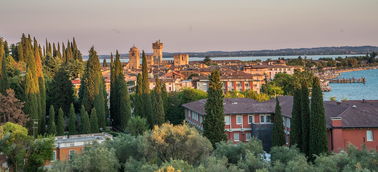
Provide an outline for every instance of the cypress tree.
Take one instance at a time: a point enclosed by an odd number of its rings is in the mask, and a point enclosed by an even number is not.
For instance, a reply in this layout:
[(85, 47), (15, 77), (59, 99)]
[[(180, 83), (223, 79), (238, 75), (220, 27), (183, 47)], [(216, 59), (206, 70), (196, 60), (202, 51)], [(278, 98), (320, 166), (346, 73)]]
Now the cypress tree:
[(309, 97), (309, 91), (306, 83), (304, 82), (302, 82), (301, 87), (301, 107), (302, 133), (302, 143), (303, 153), (309, 156), (309, 134), (310, 120), (310, 116)]
[(167, 114), (168, 106), (168, 102), (167, 104), (168, 98), (168, 93), (166, 89), (166, 85), (165, 82), (162, 82), (161, 87), (161, 95), (163, 102), (164, 106), (165, 114)]
[(57, 135), (60, 136), (64, 135), (65, 128), (64, 123), (64, 113), (62, 109), (63, 108), (59, 108), (58, 113), (58, 118), (56, 124), (57, 122)]
[(111, 67), (111, 79), (110, 98), (110, 112), (112, 120), (112, 125), (117, 128), (120, 127), (120, 97), (119, 95), (122, 81), (124, 81), (124, 79), (122, 71), (122, 67), (120, 61), (120, 56), (117, 49), (116, 53), (116, 57), (115, 61)]
[(7, 73), (6, 66), (6, 61), (7, 56), (6, 55), (3, 47), (5, 47), (3, 42), (1, 38), (0, 39), (0, 93), (5, 93), (5, 91), (8, 87), (9, 88)]
[(281, 107), (279, 103), (278, 97), (276, 97), (276, 101), (275, 112), (273, 117), (273, 121), (272, 138), (272, 146), (282, 146), (286, 144), (285, 134), (284, 130), (283, 119), (281, 112)]
[(85, 106), (81, 106), (80, 115), (81, 113), (81, 122), (82, 126), (81, 127), (81, 131), (83, 134), (87, 134), (90, 133), (91, 130), (90, 121), (88, 114), (84, 107)]
[(49, 110), (49, 114), (48, 129), (47, 133), (49, 134), (56, 135), (56, 130), (55, 117), (55, 113), (54, 106), (51, 105)]
[(45, 128), (46, 106), (46, 92), (45, 79), (44, 79), (42, 63), (40, 51), (39, 46), (36, 39), (34, 37), (34, 54), (36, 66), (36, 76), (38, 80), (39, 91), (39, 95), (38, 98), (40, 102), (39, 105), (39, 116), (40, 114), (39, 123), (40, 124), (39, 127), (40, 133), (44, 133), (45, 132)]
[(204, 132), (204, 136), (205, 136), (209, 139), (213, 146), (215, 146), (215, 143), (226, 140), (226, 136), (224, 132), (224, 116), (223, 97), (224, 97), (222, 89), (222, 84), (220, 81), (220, 71), (218, 70), (214, 70), (209, 77), (208, 98), (206, 102), (205, 107), (206, 116), (203, 123)]
[(26, 76), (24, 85), (25, 93), (25, 98), (26, 98), (24, 110), (26, 114), (28, 114), (30, 120), (28, 124), (27, 124), (30, 130), (31, 130), (34, 124), (33, 122), (36, 120), (40, 120), (41, 107), (40, 104), (41, 104), (40, 99), (40, 91), (38, 77), (37, 78), (38, 71), (35, 58), (34, 57), (34, 51), (32, 47), (31, 40), (32, 39), (26, 38), (25, 39), (25, 49), (24, 53), (25, 62), (27, 63)]
[(301, 89), (299, 88), (295, 88), (294, 91), (293, 100), (292, 115), (290, 131), (290, 144), (293, 145), (297, 145), (297, 146), (299, 149), (303, 150), (302, 137), (302, 127), (301, 108)]
[(79, 92), (79, 99), (81, 103), (85, 107), (87, 111), (89, 111), (93, 108), (95, 98), (100, 94), (103, 94), (103, 90), (101, 88), (102, 77), (99, 59), (97, 55), (97, 53), (94, 49), (94, 47), (92, 47), (89, 52), (89, 58), (87, 62), (83, 77), (81, 81), (81, 86)]
[(161, 88), (161, 81), (156, 77), (155, 81), (156, 85), (153, 92), (153, 109), (154, 119), (155, 125), (160, 125), (165, 122), (165, 116), (164, 105), (162, 97)]
[(8, 57), (10, 55), (9, 46), (6, 40), (5, 39), (3, 44), (5, 57)]
[(94, 107), (91, 111), (90, 119), (91, 133), (98, 133), (99, 131), (98, 122), (96, 110)]
[[(94, 107), (96, 110), (97, 117), (98, 123), (98, 127), (104, 129), (105, 129), (106, 125), (105, 112), (105, 106), (104, 101), (105, 103), (104, 96), (102, 93), (97, 95), (94, 101)], [(102, 85), (101, 87), (103, 87)]]
[(152, 104), (150, 92), (148, 77), (147, 59), (146, 58), (144, 51), (142, 53), (142, 101), (144, 106), (143, 109), (143, 114), (146, 118), (152, 128), (153, 124), (154, 126), (154, 122), (152, 116)]
[(325, 134), (327, 133), (326, 129), (325, 112), (324, 108), (322, 90), (321, 90), (319, 78), (315, 77), (313, 80), (312, 94), (311, 101), (310, 125), (309, 138), (309, 154), (313, 160), (315, 157), (312, 155), (319, 155), (328, 151), (327, 135)]
[(76, 121), (76, 115), (75, 111), (74, 106), (73, 104), (70, 105), (69, 116), (69, 122), (68, 126), (69, 134), (72, 135), (76, 134), (77, 132), (76, 123), (77, 119)]
[(63, 111), (67, 114), (69, 111), (70, 106), (74, 101), (74, 92), (73, 85), (70, 79), (69, 78), (69, 73), (62, 66), (54, 76), (49, 89), (48, 96), (49, 104), (52, 104), (56, 108), (62, 107)]
[(137, 78), (136, 93), (134, 99), (134, 115), (136, 116), (145, 117), (143, 113), (143, 107), (144, 109), (142, 102), (142, 97), (143, 93), (142, 88), (142, 83), (143, 83), (141, 74), (139, 73), (138, 72)]
[(103, 60), (102, 66), (104, 67), (108, 67), (107, 62), (105, 57)]
[(119, 78), (121, 84), (119, 92), (120, 100), (120, 112), (119, 117), (120, 121), (119, 124), (119, 128), (122, 130), (120, 131), (125, 131), (127, 124), (128, 123), (131, 116), (131, 104), (129, 95), (128, 90), (127, 84), (124, 80), (124, 79), (123, 75), (120, 75)]

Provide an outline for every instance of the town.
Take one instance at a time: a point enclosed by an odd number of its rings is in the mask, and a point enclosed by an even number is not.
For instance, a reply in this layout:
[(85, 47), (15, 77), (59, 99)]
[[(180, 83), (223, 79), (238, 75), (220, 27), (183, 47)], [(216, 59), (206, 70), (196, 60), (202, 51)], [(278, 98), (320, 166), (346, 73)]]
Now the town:
[(359, 1), (294, 0), (284, 1), (265, 0), (260, 1), (232, 0), (203, 1), (151, 0), (106, 0), (62, 0), (46, 1), (36, 0), (20, 1), (0, 1), (0, 172), (374, 172), (378, 171), (378, 51), (378, 4), (375, 0)]

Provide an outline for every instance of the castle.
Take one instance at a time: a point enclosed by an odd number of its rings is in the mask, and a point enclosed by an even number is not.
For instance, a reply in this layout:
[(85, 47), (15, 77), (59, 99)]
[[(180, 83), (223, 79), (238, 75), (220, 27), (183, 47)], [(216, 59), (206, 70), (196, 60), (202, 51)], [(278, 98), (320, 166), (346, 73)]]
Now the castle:
[[(157, 65), (157, 66), (165, 64), (167, 64), (163, 62), (163, 50), (164, 44), (159, 40), (153, 43), (152, 42), (152, 47), (153, 51), (152, 55), (146, 55), (147, 65), (150, 66)], [(131, 69), (139, 69), (141, 60), (140, 59), (140, 52), (138, 48), (134, 46), (130, 48), (129, 55), (129, 59), (128, 68)], [(173, 64), (176, 66), (186, 65), (189, 64), (189, 55), (187, 54), (179, 54), (174, 56), (174, 60)]]

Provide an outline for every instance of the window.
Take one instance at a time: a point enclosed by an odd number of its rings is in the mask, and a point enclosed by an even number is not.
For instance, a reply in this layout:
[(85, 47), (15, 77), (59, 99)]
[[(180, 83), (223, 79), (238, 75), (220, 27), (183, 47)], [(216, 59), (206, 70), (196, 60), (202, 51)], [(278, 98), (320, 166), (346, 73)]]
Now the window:
[(248, 118), (248, 124), (250, 124), (254, 123), (254, 116), (253, 115), (249, 115)]
[(69, 153), (69, 160), (72, 160), (73, 159), (75, 154), (75, 150), (70, 150)]
[(260, 115), (260, 123), (271, 123), (271, 118), (270, 114), (266, 114), (264, 115)]
[(56, 151), (53, 151), (51, 159), (51, 161), (55, 161), (56, 159)]
[(246, 133), (246, 141), (249, 141), (251, 138), (251, 133)]
[(225, 119), (225, 123), (226, 125), (230, 125), (230, 116), (226, 116), (224, 117)]
[(238, 114), (236, 123), (238, 124), (242, 124), (243, 123), (243, 119), (241, 115), (239, 115)]
[(234, 133), (234, 141), (239, 141), (240, 140), (239, 137), (239, 133)]
[(371, 130), (367, 130), (366, 133), (366, 137), (367, 139), (365, 140), (369, 141), (373, 141), (374, 140), (373, 135), (373, 131)]

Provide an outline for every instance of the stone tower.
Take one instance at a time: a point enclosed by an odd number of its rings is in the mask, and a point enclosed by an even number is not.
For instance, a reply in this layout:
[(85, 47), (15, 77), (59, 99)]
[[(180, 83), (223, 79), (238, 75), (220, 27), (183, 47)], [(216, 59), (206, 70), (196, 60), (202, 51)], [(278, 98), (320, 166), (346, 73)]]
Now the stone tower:
[(188, 65), (189, 63), (189, 55), (187, 54), (178, 54), (174, 56), (174, 66)]
[(158, 65), (162, 64), (163, 52), (163, 43), (159, 42), (161, 41), (160, 40), (156, 41), (156, 42), (152, 44), (153, 51), (153, 55), (152, 56), (154, 60), (154, 64), (157, 65)]
[(131, 49), (130, 47), (129, 54), (129, 61), (128, 68), (131, 69), (139, 69), (140, 65), (140, 53), (139, 49), (134, 46)]

